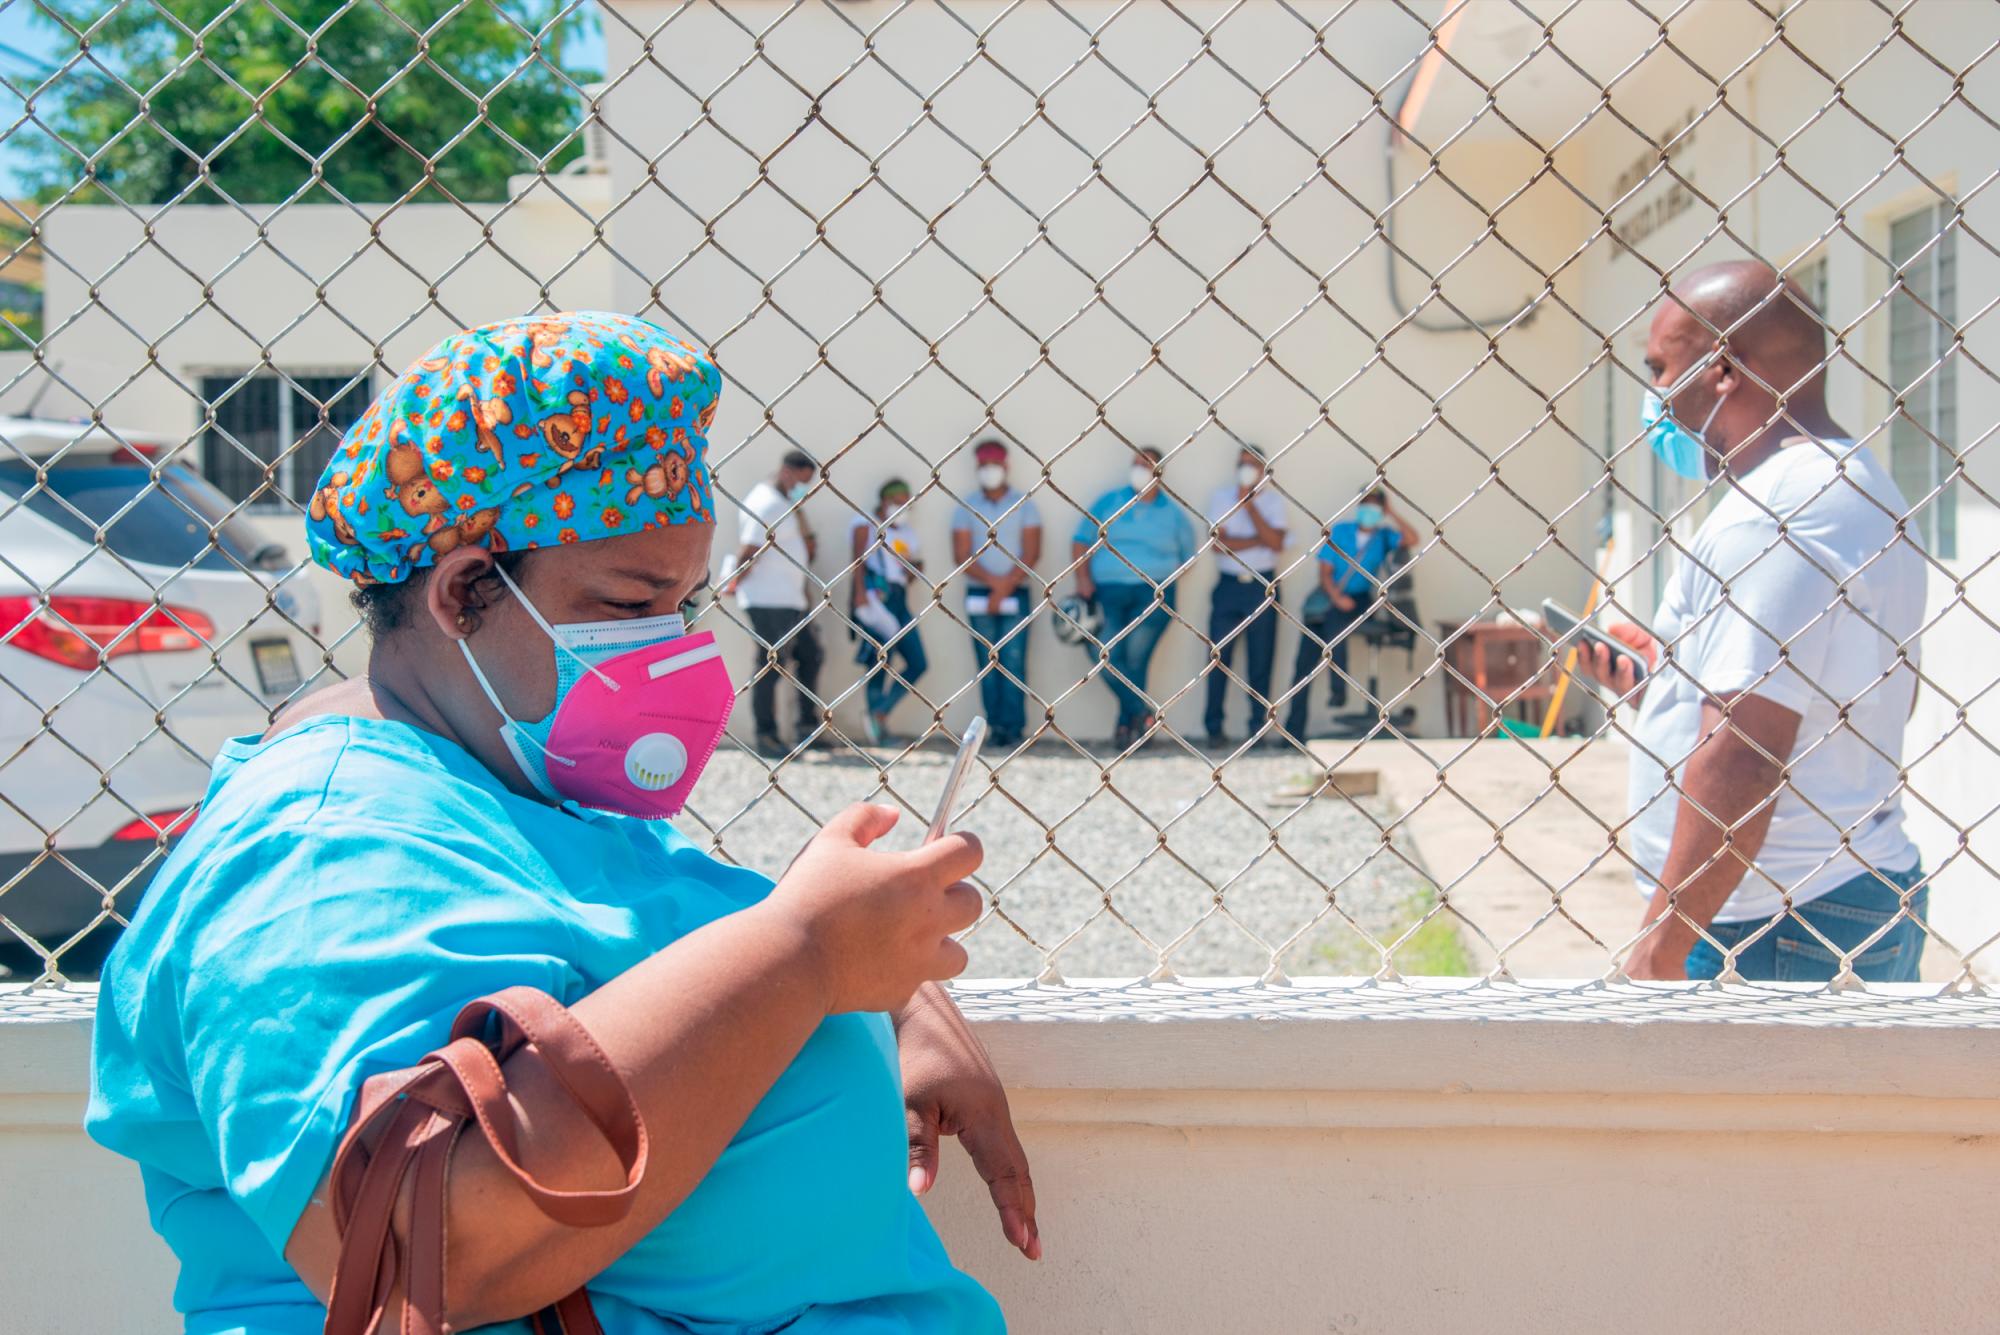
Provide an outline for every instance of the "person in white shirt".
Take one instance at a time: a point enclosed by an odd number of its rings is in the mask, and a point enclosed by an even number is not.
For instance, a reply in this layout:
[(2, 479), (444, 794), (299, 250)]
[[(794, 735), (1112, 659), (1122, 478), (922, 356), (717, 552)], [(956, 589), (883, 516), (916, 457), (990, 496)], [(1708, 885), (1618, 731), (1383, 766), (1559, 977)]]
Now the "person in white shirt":
[(1247, 739), (1258, 742), (1268, 723), (1278, 617), (1274, 579), (1286, 538), (1287, 508), (1283, 497), (1268, 482), (1268, 465), (1260, 448), (1245, 444), (1240, 451), (1232, 478), (1211, 493), (1206, 514), (1210, 527), (1210, 544), (1217, 554), (1218, 578), (1211, 596), (1208, 635), (1214, 653), (1206, 676), (1205, 725), (1208, 747), (1226, 749), (1225, 710), (1229, 667), (1239, 642), (1245, 647), (1244, 679), (1248, 695)]
[(787, 452), (773, 478), (757, 483), (743, 499), (739, 525), (739, 548), (725, 568), (723, 593), (733, 595), (748, 618), (761, 650), (752, 692), (757, 749), (772, 759), (790, 753), (780, 738), (775, 703), (782, 659), (789, 658), (798, 694), (798, 734), (802, 748), (825, 744), (819, 733), (824, 711), (814, 691), (825, 655), (809, 618), (824, 590), (811, 574), (810, 563), (816, 555), (816, 540), (801, 506), (819, 469), (812, 459), (801, 451)]
[[(892, 740), (888, 728), (888, 714), (927, 669), (927, 656), (909, 604), (909, 582), (923, 568), (920, 540), (911, 522), (909, 485), (899, 477), (883, 483), (873, 515), (855, 514), (848, 525), (854, 574), (851, 610), (858, 641), (855, 660), (866, 670), (864, 691), (867, 711), (867, 740), (879, 747)], [(901, 658), (901, 670), (891, 667), (892, 656)]]
[(1715, 502), (1673, 572), (1649, 633), (1626, 623), (1610, 630), (1654, 665), (1641, 693), (1630, 666), (1595, 648), (1590, 668), (1640, 709), (1632, 736), (1630, 848), (1649, 907), (1623, 969), (1631, 978), (1718, 978), (1731, 951), (1736, 975), (1754, 979), (1833, 981), (1846, 967), (1865, 981), (1918, 979), (1928, 895), (1915, 847), (1903, 829), (1899, 775), (1904, 727), (1913, 705), (1925, 595), (1924, 558), (1899, 528), (1908, 506), (1885, 469), (1828, 414), (1824, 400), (1825, 331), (1804, 293), (1758, 261), (1707, 266), (1678, 283), (1653, 318), (1645, 358), (1654, 388), (1643, 414), (1649, 443), (1669, 466), (1718, 490)]

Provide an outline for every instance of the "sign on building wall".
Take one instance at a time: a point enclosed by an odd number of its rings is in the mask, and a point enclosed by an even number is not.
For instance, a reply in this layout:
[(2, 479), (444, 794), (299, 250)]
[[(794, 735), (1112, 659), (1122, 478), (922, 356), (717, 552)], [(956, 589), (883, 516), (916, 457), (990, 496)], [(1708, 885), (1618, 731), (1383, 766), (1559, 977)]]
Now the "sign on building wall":
[[(1658, 137), (1654, 151), (1637, 155), (1615, 180), (1613, 199), (1626, 202), (1614, 212), (1613, 234), (1628, 248), (1635, 248), (1668, 222), (1690, 209), (1698, 200), (1692, 186), (1694, 175), (1692, 167), (1681, 164), (1696, 142), (1697, 110), (1690, 108)], [(1627, 198), (1642, 185), (1649, 185), (1648, 192), (1636, 199)]]

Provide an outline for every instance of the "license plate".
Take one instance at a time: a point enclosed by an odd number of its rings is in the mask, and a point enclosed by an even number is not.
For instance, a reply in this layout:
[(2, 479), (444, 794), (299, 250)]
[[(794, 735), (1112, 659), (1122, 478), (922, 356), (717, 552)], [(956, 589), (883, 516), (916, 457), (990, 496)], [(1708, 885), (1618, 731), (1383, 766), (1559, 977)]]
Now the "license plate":
[(260, 688), (266, 696), (287, 697), (301, 686), (302, 680), (291, 642), (281, 639), (254, 640), (250, 646)]

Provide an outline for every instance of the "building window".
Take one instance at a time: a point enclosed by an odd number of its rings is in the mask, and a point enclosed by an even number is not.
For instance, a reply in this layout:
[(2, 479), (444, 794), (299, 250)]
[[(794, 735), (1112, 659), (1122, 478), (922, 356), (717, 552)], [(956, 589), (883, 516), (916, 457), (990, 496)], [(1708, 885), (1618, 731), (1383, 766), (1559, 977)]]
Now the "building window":
[(371, 400), (366, 372), (307, 374), (268, 372), (206, 375), (201, 378), (202, 395), (213, 411), (213, 425), (202, 434), (202, 469), (209, 481), (234, 501), (248, 502), (252, 509), (293, 512), (304, 505), (346, 428), (362, 415)]
[(1891, 467), (1895, 481), (1912, 508), (1916, 528), (1931, 552), (1944, 560), (1956, 557), (1956, 484), (1951, 480), (1956, 464), (1956, 359), (1950, 355), (1956, 324), (1955, 275), (1956, 232), (1949, 206), (1926, 207), (1891, 223), (1889, 251), (1898, 284), (1891, 299), (1889, 337), (1889, 378), (1892, 391), (1903, 403), (1891, 419), (1889, 437)]
[(1815, 258), (1792, 269), (1791, 274), (1812, 305), (1822, 322), (1826, 322), (1829, 293), (1829, 264), (1827, 256), (1823, 253)]

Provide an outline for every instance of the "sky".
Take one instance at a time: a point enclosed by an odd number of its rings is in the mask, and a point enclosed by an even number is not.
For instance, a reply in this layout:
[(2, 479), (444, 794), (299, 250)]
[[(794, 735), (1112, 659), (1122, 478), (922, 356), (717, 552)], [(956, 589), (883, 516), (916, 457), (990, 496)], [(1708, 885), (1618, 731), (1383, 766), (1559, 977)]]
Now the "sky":
[[(31, 72), (36, 59), (54, 64), (68, 39), (59, 31), (32, 20), (30, 0), (13, 0), (0, 10), (0, 74), (16, 87), (30, 90), (37, 81)], [(0, 143), (0, 195), (11, 197), (20, 192), (20, 156), (17, 145), (18, 129)], [(0, 128), (12, 129), (22, 110), (22, 99), (0, 86)]]

